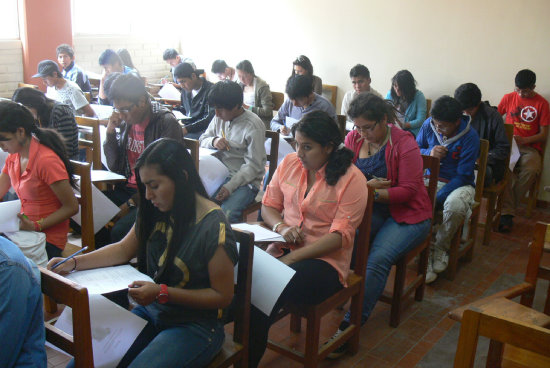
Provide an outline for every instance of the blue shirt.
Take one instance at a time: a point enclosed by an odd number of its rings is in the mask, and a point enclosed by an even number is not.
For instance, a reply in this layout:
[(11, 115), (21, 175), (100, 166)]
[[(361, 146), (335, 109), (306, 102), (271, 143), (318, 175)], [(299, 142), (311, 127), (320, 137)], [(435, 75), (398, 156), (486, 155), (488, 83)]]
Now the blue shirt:
[(276, 116), (271, 120), (271, 130), (276, 131), (280, 130), (286, 123), (286, 118), (290, 117), (297, 120), (301, 120), (302, 116), (312, 111), (320, 110), (327, 112), (336, 122), (336, 113), (334, 108), (330, 101), (329, 101), (324, 97), (315, 93), (315, 100), (308, 106), (304, 108), (294, 106), (290, 99), (286, 99), (280, 108)]
[(79, 86), (83, 92), (91, 92), (91, 86), (88, 77), (83, 70), (78, 67), (73, 61), (67, 68), (63, 70), (62, 74), (65, 79), (75, 82)]
[(25, 257), (16, 245), (4, 237), (0, 237), (0, 367), (47, 367), (47, 358), (45, 348), (45, 331), (43, 317), (43, 307), (40, 283), (40, 274), (36, 265)]
[(385, 150), (387, 145), (385, 145), (376, 153), (370, 157), (362, 158), (358, 158), (355, 164), (358, 168), (365, 176), (369, 180), (373, 179), (375, 176), (379, 178), (387, 178), (387, 168), (385, 158)]

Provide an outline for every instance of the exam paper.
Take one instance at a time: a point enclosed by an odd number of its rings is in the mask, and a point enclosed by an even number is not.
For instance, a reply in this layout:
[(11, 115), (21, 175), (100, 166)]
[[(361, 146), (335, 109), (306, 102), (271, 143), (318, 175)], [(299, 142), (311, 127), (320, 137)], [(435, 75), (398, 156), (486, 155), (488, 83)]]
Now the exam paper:
[(21, 211), (21, 204), (20, 200), (12, 200), (14, 201), (0, 202), (0, 233), (7, 232), (12, 232), (19, 231), (19, 219), (17, 216)]
[(295, 124), (299, 122), (299, 119), (296, 119), (289, 116), (288, 115), (285, 119), (285, 126), (289, 129), (291, 129)]
[[(145, 320), (127, 310), (122, 308), (101, 295), (89, 295), (90, 317), (94, 363), (95, 368), (105, 368), (116, 367), (147, 323)], [(55, 325), (56, 327), (72, 336), (73, 334), (72, 317), (72, 308), (66, 307), (59, 317)]]
[(149, 276), (140, 272), (136, 269), (129, 265), (119, 265), (121, 266), (116, 266), (100, 268), (74, 272), (64, 276), (65, 277), (87, 288), (89, 295), (98, 294), (103, 294), (128, 288), (128, 285), (135, 281), (145, 281), (154, 282)]
[[(120, 209), (94, 185), (92, 183), (92, 199), (93, 211), (94, 233), (95, 234), (103, 228), (113, 217), (119, 213)], [(79, 225), (81, 225), (81, 208), (79, 205), (79, 212), (71, 218)], [(80, 185), (80, 178), (79, 183)]]
[(279, 234), (256, 224), (239, 223), (237, 224), (231, 224), (232, 228), (235, 228), (240, 230), (247, 231), (254, 233), (254, 240), (257, 242), (285, 242), (284, 238)]
[[(281, 134), (280, 134), (278, 150), (278, 165), (280, 164), (286, 155), (290, 153), (295, 152), (294, 148), (283, 138), (288, 137), (292, 138), (292, 136), (285, 136)], [(270, 138), (265, 141), (264, 147), (265, 145), (266, 155), (270, 155), (271, 145), (271, 138)]]
[(170, 83), (167, 83), (159, 90), (158, 95), (163, 98), (169, 100), (180, 100), (181, 98), (181, 92)]
[(227, 167), (216, 157), (210, 154), (200, 156), (199, 163), (199, 175), (207, 192), (210, 197), (218, 190), (225, 180), (229, 175), (229, 171)]
[(516, 164), (520, 158), (520, 154), (519, 149), (517, 143), (515, 139), (512, 139), (511, 155), (510, 157), (509, 168), (513, 173)]
[[(276, 302), (284, 289), (293, 276), (296, 271), (264, 251), (258, 247), (254, 247), (251, 294), (251, 303), (267, 315), (270, 315)], [(234, 278), (236, 283), (238, 264), (235, 268)], [(237, 244), (238, 248), (241, 245)]]
[(109, 105), (90, 104), (96, 115), (100, 120), (108, 120), (111, 116), (113, 112), (113, 107)]

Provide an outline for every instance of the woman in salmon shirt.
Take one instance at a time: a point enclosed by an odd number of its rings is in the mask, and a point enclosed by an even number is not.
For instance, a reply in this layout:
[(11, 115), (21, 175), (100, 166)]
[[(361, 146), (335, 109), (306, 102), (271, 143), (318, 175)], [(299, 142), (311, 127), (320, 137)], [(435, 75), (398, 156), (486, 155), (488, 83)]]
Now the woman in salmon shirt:
[(13, 186), (22, 204), (22, 214), (18, 215), (20, 219), (20, 230), (37, 231), (44, 232), (46, 236), (46, 250), (49, 258), (60, 255), (66, 244), (69, 227), (69, 218), (78, 212), (78, 203), (72, 189), (75, 185), (72, 173), (72, 169), (66, 155), (65, 144), (60, 135), (52, 130), (40, 128), (35, 125), (33, 116), (27, 108), (20, 104), (9, 101), (0, 101), (0, 148), (9, 153), (4, 167), (0, 175), (0, 199)]
[[(423, 181), (423, 164), (419, 148), (412, 134), (396, 126), (393, 107), (381, 98), (367, 92), (359, 95), (351, 102), (348, 112), (349, 117), (354, 123), (354, 130), (347, 135), (345, 141), (346, 146), (355, 153), (353, 161), (368, 180), (367, 185), (375, 188), (373, 213), (371, 223), (371, 243), (367, 265), (362, 316), (362, 325), (366, 322), (371, 312), (383, 291), (391, 268), (398, 260), (425, 240), (431, 227), (432, 205)], [(348, 347), (345, 343), (328, 357), (335, 358), (344, 353)], [(339, 327), (337, 334), (349, 327), (349, 311)]]
[(307, 304), (316, 304), (326, 299), (345, 286), (352, 254), (355, 232), (361, 221), (366, 207), (367, 191), (365, 176), (352, 164), (353, 153), (344, 147), (337, 125), (329, 115), (322, 111), (314, 111), (304, 116), (300, 122), (293, 126), (292, 133), (296, 142), (296, 152), (286, 156), (276, 170), (263, 198), (262, 215), (266, 224), (284, 237), (286, 243), (272, 244), (267, 251), (295, 270), (295, 274), (280, 296), (269, 317), (252, 305), (249, 362), (250, 367), (256, 367), (265, 351), (268, 331), (278, 311), (288, 302)]

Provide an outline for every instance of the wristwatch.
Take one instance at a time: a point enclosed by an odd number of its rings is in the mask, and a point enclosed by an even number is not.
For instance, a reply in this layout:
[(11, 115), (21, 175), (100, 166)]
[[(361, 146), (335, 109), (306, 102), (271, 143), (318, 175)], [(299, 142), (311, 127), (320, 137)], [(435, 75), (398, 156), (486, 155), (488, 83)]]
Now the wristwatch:
[(165, 284), (160, 284), (161, 288), (161, 289), (158, 294), (156, 300), (157, 298), (158, 303), (163, 304), (167, 303), (169, 298), (167, 285)]
[(277, 223), (273, 226), (272, 230), (273, 232), (277, 232), (277, 228), (282, 224), (285, 222), (284, 221), (282, 221)]

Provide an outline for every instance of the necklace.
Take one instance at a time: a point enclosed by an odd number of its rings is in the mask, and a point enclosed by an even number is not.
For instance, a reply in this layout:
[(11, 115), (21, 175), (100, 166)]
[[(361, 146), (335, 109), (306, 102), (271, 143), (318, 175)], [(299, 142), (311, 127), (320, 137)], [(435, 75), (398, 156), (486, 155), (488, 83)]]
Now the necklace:
[(371, 152), (371, 145), (374, 143), (368, 142), (367, 141), (367, 146), (368, 150), (367, 154), (369, 158), (370, 157), (376, 155), (386, 144), (389, 139), (390, 133), (390, 129), (388, 125), (387, 127), (386, 134), (381, 144), (379, 144), (377, 149), (373, 152)]

